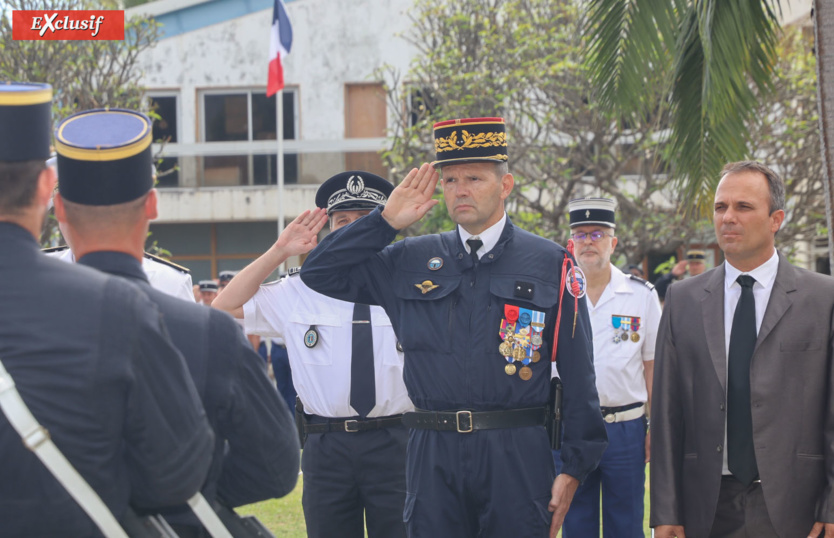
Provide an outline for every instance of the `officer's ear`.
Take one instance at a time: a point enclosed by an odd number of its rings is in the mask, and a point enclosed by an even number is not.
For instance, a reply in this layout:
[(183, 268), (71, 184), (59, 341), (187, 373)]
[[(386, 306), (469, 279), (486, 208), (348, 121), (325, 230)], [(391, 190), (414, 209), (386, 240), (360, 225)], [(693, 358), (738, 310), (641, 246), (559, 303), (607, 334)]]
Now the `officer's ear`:
[(155, 220), (158, 216), (158, 204), (157, 189), (151, 189), (146, 198), (144, 208), (144, 213), (145, 217), (149, 220)]
[(37, 180), (36, 199), (36, 203), (40, 206), (45, 208), (48, 207), (57, 183), (57, 175), (54, 168), (50, 166), (46, 166), (40, 173)]
[(507, 173), (502, 176), (501, 181), (501, 200), (506, 199), (512, 191), (514, 184), (514, 178), (511, 173)]

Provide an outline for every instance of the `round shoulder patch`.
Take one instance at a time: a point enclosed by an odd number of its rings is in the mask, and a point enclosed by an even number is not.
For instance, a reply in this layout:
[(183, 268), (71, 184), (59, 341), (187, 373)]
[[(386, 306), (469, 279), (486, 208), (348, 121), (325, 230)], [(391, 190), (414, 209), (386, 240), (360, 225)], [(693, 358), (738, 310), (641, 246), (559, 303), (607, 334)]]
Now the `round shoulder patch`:
[(570, 271), (569, 269), (565, 282), (566, 288), (569, 294), (577, 298), (582, 298), (586, 295), (587, 281), (585, 275), (579, 267), (574, 266)]
[(444, 263), (442, 258), (438, 257), (433, 257), (428, 261), (427, 265), (428, 269), (434, 271), (438, 270), (442, 267)]
[(316, 326), (311, 326), (305, 334), (304, 337), (304, 343), (307, 348), (312, 348), (316, 346), (319, 340), (319, 335), (315, 327)]

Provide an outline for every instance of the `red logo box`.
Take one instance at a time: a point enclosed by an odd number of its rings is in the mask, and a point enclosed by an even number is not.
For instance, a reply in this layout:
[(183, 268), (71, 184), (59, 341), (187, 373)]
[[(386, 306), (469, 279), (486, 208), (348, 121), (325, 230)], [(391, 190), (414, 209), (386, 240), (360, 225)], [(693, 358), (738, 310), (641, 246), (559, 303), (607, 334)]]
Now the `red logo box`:
[(123, 10), (14, 10), (12, 14), (13, 34), (13, 40), (124, 40), (125, 22)]

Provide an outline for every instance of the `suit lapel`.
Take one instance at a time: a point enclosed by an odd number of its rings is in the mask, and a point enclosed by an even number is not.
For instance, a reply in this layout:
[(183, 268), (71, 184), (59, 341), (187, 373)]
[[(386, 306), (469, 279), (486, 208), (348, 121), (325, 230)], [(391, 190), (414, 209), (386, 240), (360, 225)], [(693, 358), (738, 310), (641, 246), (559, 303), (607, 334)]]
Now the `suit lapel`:
[(796, 276), (794, 268), (780, 252), (777, 272), (771, 293), (758, 335), (754, 352), (754, 358), (756, 352), (784, 315), (793, 303), (788, 294), (796, 290)]
[(715, 371), (722, 388), (726, 391), (726, 361), (724, 315), (724, 288), (725, 270), (723, 264), (714, 270), (711, 277), (707, 282), (704, 289), (705, 293), (701, 303), (701, 308), (705, 333), (706, 341)]

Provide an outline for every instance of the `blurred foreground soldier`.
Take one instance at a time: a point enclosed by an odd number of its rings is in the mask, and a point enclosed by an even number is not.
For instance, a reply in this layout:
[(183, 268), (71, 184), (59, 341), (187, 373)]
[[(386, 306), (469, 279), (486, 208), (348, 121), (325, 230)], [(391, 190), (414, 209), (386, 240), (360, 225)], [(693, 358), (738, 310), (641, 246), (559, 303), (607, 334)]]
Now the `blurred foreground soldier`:
[[(563, 247), (515, 227), (506, 216), (503, 203), (513, 188), (513, 176), (508, 173), (505, 126), (502, 118), (478, 118), (437, 123), (434, 132), (438, 167), (442, 167), (443, 194), (450, 217), (459, 225), (455, 231), (406, 239), (389, 246), (399, 231), (419, 221), (438, 201), (432, 199), (439, 174), (428, 164), (411, 171), (392, 193), (384, 207), (326, 237), (302, 266), (302, 280), (313, 289), (343, 300), (383, 305), (405, 352), (404, 380), (417, 411), (402, 418), (410, 432), (406, 475), (408, 490), (404, 518), (411, 538), (536, 536), (556, 535), (578, 484), (597, 466), (607, 443), (594, 382), (590, 327), (584, 299), (567, 295), (563, 278), (572, 260)], [(554, 337), (559, 319), (557, 362), (564, 384), (562, 474), (556, 477), (546, 428)]]
[[(261, 360), (248, 345), (234, 320), (224, 313), (176, 299), (152, 287), (142, 269), (143, 247), (150, 223), (157, 215), (157, 199), (151, 176), (151, 122), (146, 116), (129, 110), (87, 110), (69, 117), (58, 126), (56, 137), (60, 177), (59, 192), (55, 197), (56, 215), (81, 264), (130, 281), (157, 305), (173, 341), (185, 358), (215, 435), (212, 465), (202, 491), (207, 500), (234, 507), (284, 495), (293, 489), (297, 480), (299, 451), (291, 415), (268, 379)], [(165, 513), (181, 537), (201, 536), (199, 523), (185, 508)]]
[(200, 299), (199, 304), (210, 306), (215, 298), (216, 298), (219, 290), (218, 284), (213, 280), (200, 280), (198, 286), (199, 284)]
[(563, 535), (567, 538), (592, 538), (600, 535), (600, 496), (602, 500), (602, 527), (604, 536), (612, 538), (643, 538), (645, 470), (650, 454), (650, 443), (647, 431), (647, 413), (650, 406), (655, 343), (661, 312), (660, 304), (651, 284), (640, 278), (625, 274), (611, 263), (610, 259), (617, 244), (615, 216), (616, 201), (603, 198), (585, 198), (571, 201), (569, 205), (571, 236), (574, 241), (578, 263), (587, 279), (587, 302), (593, 335), (596, 383), (609, 444), (599, 465), (578, 489), (565, 520)]
[(705, 260), (706, 256), (704, 250), (688, 250), (686, 256), (686, 258), (680, 261), (674, 266), (670, 272), (662, 276), (656, 281), (655, 286), (658, 295), (661, 300), (665, 300), (666, 291), (672, 283), (684, 277), (688, 270), (689, 276), (696, 276), (702, 274), (706, 269)]
[(727, 261), (711, 271), (675, 284), (669, 289), (658, 336), (652, 409), (651, 522), (657, 538), (745, 537), (768, 538), (819, 537), (823, 530), (826, 537), (834, 536), (834, 365), (832, 347), (834, 340), (834, 279), (793, 266), (774, 247), (775, 235), (784, 221), (785, 189), (780, 176), (762, 164), (748, 161), (725, 165), (715, 194), (714, 223), (717, 241)]
[[(69, 265), (41, 254), (37, 240), (55, 183), (55, 172), (45, 165), (50, 143), (51, 89), (48, 85), (1, 83), (0, 88), (0, 280), (0, 358), (16, 384), (22, 399), (66, 458), (124, 526), (129, 518), (128, 502), (143, 509), (183, 503), (202, 487), (211, 459), (212, 434), (184, 362), (170, 342), (155, 306), (138, 290), (124, 281), (75, 265)], [(64, 536), (100, 536), (95, 524), (12, 428), (5, 415), (0, 413), (0, 533), (5, 537)]]
[(282, 336), (288, 347), (295, 386), (304, 409), (297, 412), (301, 434), (307, 436), (301, 460), (304, 479), (303, 506), (309, 538), (362, 538), (366, 523), (369, 538), (393, 538), (406, 536), (402, 518), (405, 501), (405, 456), (408, 433), (402, 422), (402, 413), (413, 409), (402, 380), (402, 357), (388, 317), (381, 308), (335, 300), (310, 290), (299, 278), (296, 269), (279, 281), (260, 286), (261, 282), (289, 257), (306, 253), (316, 245), (316, 236), (330, 215), (332, 231), (343, 228), (384, 203), (394, 186), (382, 178), (366, 172), (355, 171), (338, 174), (322, 184), (316, 195), (317, 210), (304, 212), (283, 231), (271, 249), (239, 273), (213, 305), (243, 317), (248, 331), (267, 336)]

